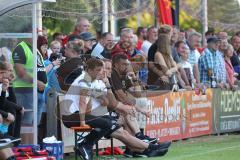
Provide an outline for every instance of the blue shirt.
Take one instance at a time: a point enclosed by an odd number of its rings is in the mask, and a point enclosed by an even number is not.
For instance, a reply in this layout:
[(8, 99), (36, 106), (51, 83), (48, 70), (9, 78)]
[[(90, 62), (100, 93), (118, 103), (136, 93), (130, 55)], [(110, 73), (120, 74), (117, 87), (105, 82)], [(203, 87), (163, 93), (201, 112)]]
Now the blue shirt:
[(210, 82), (210, 78), (208, 75), (208, 70), (210, 69), (212, 70), (214, 75), (215, 75), (218, 82), (226, 82), (226, 70), (224, 65), (225, 65), (222, 55), (221, 56), (220, 52), (215, 51), (215, 52), (207, 48), (206, 48), (199, 59), (199, 63), (200, 81), (203, 83)]
[[(54, 68), (50, 70), (47, 74), (48, 84), (45, 89), (45, 94), (46, 96), (48, 92), (51, 88), (55, 88), (55, 89), (58, 93), (61, 89), (56, 75), (56, 68)], [(48, 59), (44, 61), (44, 63), (46, 67), (51, 64), (51, 60), (50, 62)]]

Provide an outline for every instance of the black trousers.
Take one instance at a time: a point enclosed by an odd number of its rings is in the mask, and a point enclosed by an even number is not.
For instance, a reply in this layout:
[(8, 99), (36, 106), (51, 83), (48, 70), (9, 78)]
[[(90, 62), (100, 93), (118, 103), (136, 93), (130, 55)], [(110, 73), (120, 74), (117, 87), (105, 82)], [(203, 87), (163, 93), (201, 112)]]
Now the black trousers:
[[(103, 137), (112, 132), (113, 126), (113, 124), (109, 116), (95, 116), (91, 115), (87, 114), (89, 115), (85, 115), (85, 120), (86, 124), (87, 124), (93, 128), (94, 128), (85, 138), (85, 142), (93, 146), (95, 143)], [(80, 126), (80, 117), (78, 112), (75, 113), (70, 115), (63, 115), (62, 118), (63, 124), (68, 128), (70, 128), (76, 126)]]

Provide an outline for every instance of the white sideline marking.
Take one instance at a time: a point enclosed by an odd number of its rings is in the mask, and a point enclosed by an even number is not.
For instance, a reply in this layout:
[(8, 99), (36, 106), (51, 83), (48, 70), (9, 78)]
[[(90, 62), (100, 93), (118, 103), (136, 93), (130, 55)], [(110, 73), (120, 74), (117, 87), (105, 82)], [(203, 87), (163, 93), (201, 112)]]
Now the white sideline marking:
[[(178, 159), (186, 158), (191, 157), (203, 155), (205, 154), (217, 152), (230, 149), (236, 148), (240, 148), (240, 145), (235, 146), (227, 147), (223, 148), (215, 149), (205, 152), (195, 154), (182, 156), (179, 156)], [(176, 159), (176, 157), (172, 157), (174, 158), (170, 158), (172, 159)]]

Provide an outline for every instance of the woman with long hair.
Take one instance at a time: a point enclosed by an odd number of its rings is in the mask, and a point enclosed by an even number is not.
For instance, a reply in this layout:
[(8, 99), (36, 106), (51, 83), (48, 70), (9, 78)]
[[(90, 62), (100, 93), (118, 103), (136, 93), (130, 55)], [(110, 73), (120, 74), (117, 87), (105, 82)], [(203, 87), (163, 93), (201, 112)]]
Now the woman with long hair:
[(157, 47), (157, 51), (154, 56), (154, 65), (158, 68), (161, 73), (160, 77), (154, 77), (156, 78), (151, 80), (155, 80), (155, 83), (154, 84), (159, 86), (161, 90), (162, 89), (171, 90), (174, 84), (175, 84), (179, 83), (182, 88), (186, 88), (186, 89), (190, 88), (189, 86), (185, 86), (185, 84), (181, 77), (180, 73), (178, 71), (179, 68), (176, 63), (173, 59), (171, 52), (171, 43), (170, 38), (171, 32), (167, 33), (160, 33), (158, 34)]
[(232, 45), (228, 44), (224, 50), (223, 49), (224, 56), (225, 66), (227, 74), (227, 82), (230, 86), (231, 89), (235, 90), (237, 87), (237, 85), (235, 85), (236, 80), (237, 80), (234, 76), (235, 72), (234, 74), (234, 69), (232, 65), (231, 60), (230, 60), (233, 55), (233, 53), (234, 49), (233, 49)]
[[(161, 68), (157, 63), (155, 65), (155, 56), (157, 52), (158, 44), (158, 40), (154, 43), (153, 43), (148, 52), (148, 75), (147, 84), (150, 85), (155, 85), (156, 82), (161, 76), (164, 80), (163, 74)], [(163, 26), (159, 28), (158, 33), (159, 34), (169, 34), (170, 36), (171, 32), (171, 27), (167, 25), (163, 25)]]
[(154, 57), (154, 60), (155, 64), (159, 65), (159, 66), (161, 69), (163, 74), (162, 75), (157, 82), (158, 84), (162, 84), (164, 86), (160, 86), (161, 88), (166, 89), (171, 89), (173, 83), (177, 83), (175, 82), (171, 82), (171, 78), (177, 74), (178, 68), (176, 64), (171, 55), (171, 47), (170, 38), (169, 34), (162, 34), (162, 33), (158, 35), (157, 46), (157, 51)]

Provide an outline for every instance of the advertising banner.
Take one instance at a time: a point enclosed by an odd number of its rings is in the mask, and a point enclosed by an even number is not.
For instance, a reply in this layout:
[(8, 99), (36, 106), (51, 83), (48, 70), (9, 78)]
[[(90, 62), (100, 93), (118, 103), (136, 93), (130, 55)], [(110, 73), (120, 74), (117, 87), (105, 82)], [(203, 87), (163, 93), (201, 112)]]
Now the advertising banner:
[(175, 140), (198, 136), (203, 135), (212, 134), (212, 96), (213, 94), (211, 89), (208, 89), (205, 95), (196, 95), (194, 91), (174, 92), (158, 96), (148, 97), (149, 103), (149, 108), (152, 114), (149, 119), (148, 117), (146, 128), (146, 134), (152, 137), (156, 137), (160, 139), (160, 141)]
[(214, 130), (215, 133), (220, 133), (236, 131), (240, 131), (240, 90), (236, 91), (224, 91), (219, 89), (215, 89), (217, 90), (214, 90), (214, 97), (213, 102), (214, 110), (213, 114), (214, 120), (213, 122)]

